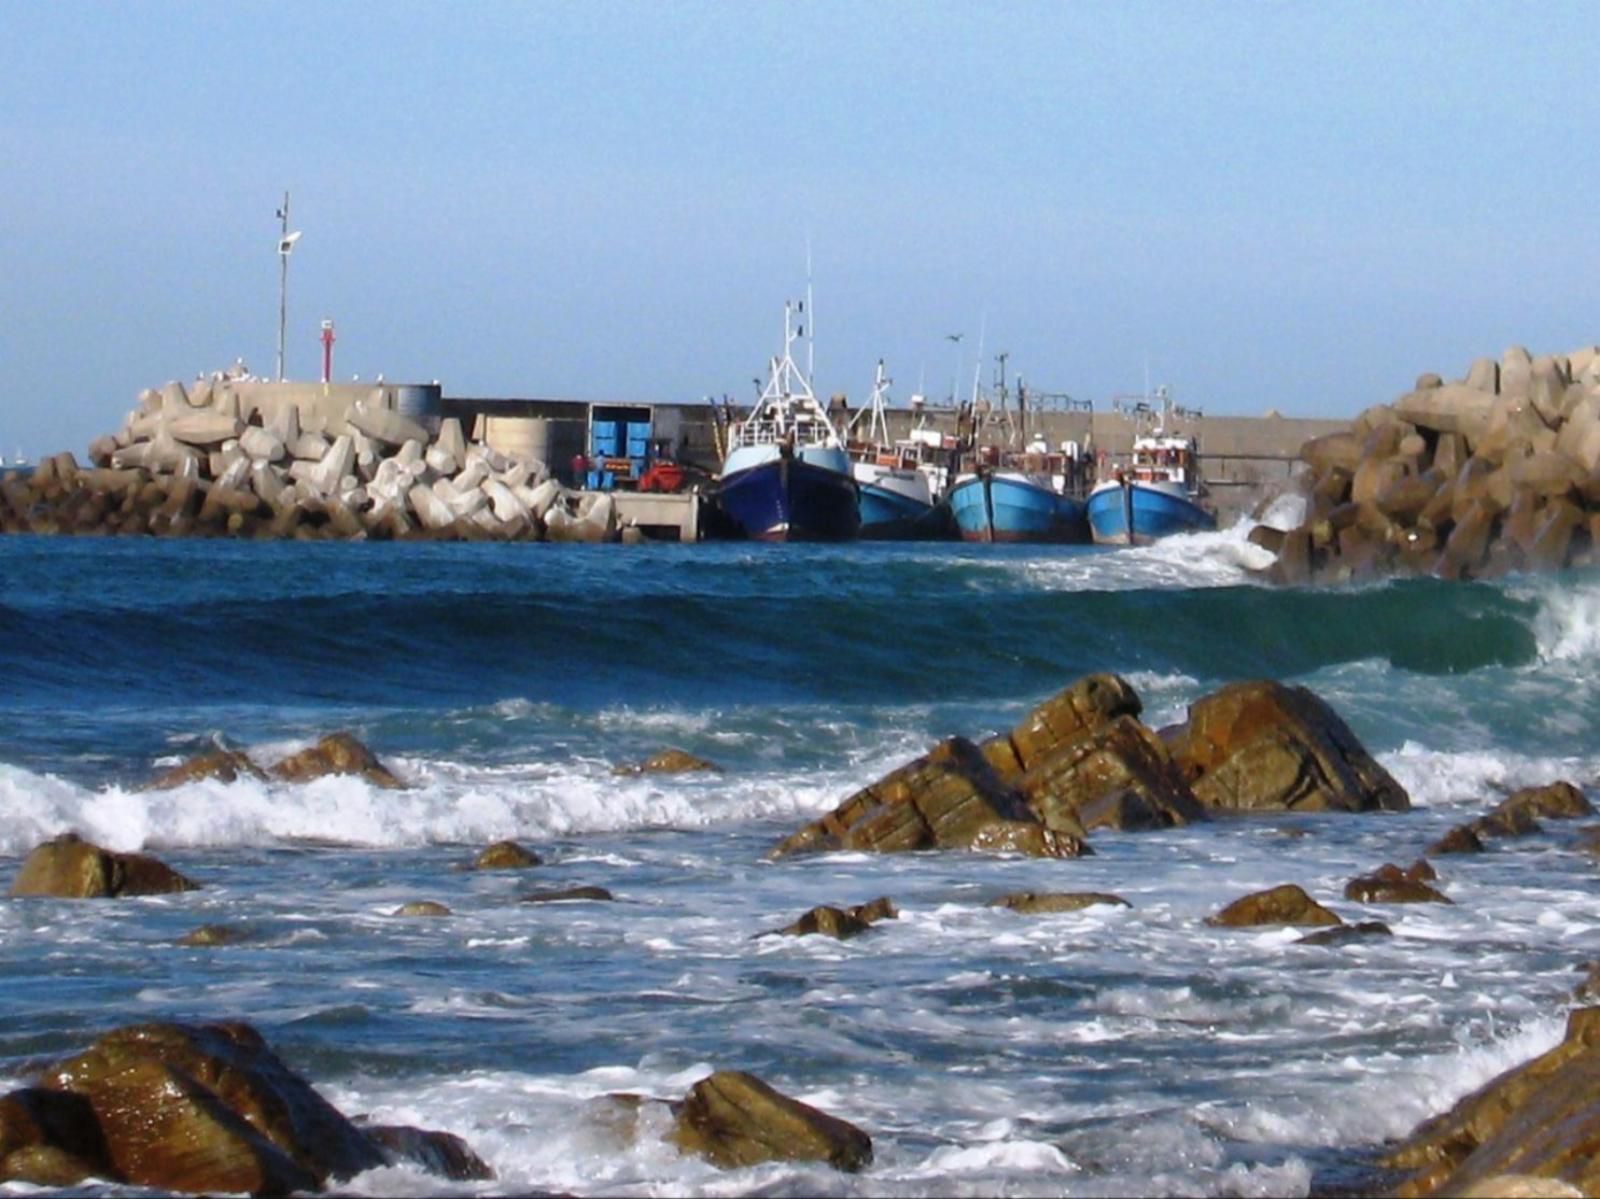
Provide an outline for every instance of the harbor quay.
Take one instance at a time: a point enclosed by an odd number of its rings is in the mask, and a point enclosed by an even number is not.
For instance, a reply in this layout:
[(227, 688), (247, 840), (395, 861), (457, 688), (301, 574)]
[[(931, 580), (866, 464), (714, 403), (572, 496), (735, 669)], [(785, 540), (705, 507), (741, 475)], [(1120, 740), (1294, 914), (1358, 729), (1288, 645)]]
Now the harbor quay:
[[(652, 454), (663, 452), (698, 476), (714, 478), (722, 458), (728, 425), (748, 415), (748, 407), (718, 405), (704, 400), (686, 403), (641, 403), (545, 398), (442, 397), (442, 412), (456, 417), (480, 439), (506, 454), (530, 453), (574, 487), (587, 488), (598, 457), (594, 452), (592, 426), (628, 419), (649, 424)], [(1270, 413), (1260, 417), (1189, 415), (1180, 417), (1177, 430), (1195, 436), (1202, 481), (1221, 524), (1227, 525), (1282, 488), (1301, 464), (1299, 449), (1307, 441), (1347, 428), (1349, 420), (1291, 417)], [(1029, 414), (1030, 430), (1054, 448), (1071, 442), (1088, 456), (1125, 460), (1142, 426), (1141, 414), (1130, 405), (1127, 410), (1095, 411), (1042, 408)], [(918, 425), (954, 439), (961, 434), (961, 415), (953, 407), (927, 406), (888, 409), (889, 435), (904, 439)], [(627, 505), (637, 479), (617, 478), (614, 471), (610, 487), (617, 491), (619, 505)], [(830, 408), (847, 423), (855, 411), (835, 397)], [(584, 478), (575, 478), (572, 463), (581, 454), (585, 461)]]
[[(731, 436), (750, 411), (725, 400), (664, 403), (631, 400), (448, 395), (440, 384), (276, 382), (219, 374), (143, 391), (119, 429), (91, 441), (84, 464), (70, 452), (46, 457), (31, 474), (0, 475), (0, 530), (12, 532), (186, 535), (312, 539), (360, 537), (586, 541), (663, 539), (694, 541), (731, 534), (712, 494)], [(1200, 477), (1218, 518), (1226, 525), (1284, 487), (1297, 469), (1302, 444), (1345, 427), (1345, 422), (1281, 417), (1216, 417), (1178, 410), (1179, 432), (1195, 439)], [(1089, 476), (1104, 475), (1127, 457), (1150, 418), (1149, 406), (1126, 402), (1109, 412), (1040, 403), (1027, 411), (1027, 436), (1081, 462)], [(890, 438), (916, 435), (939, 456), (963, 443), (1003, 444), (1005, 412), (915, 404), (883, 411)], [(865, 426), (844, 396), (828, 402), (828, 417), (842, 431)]]

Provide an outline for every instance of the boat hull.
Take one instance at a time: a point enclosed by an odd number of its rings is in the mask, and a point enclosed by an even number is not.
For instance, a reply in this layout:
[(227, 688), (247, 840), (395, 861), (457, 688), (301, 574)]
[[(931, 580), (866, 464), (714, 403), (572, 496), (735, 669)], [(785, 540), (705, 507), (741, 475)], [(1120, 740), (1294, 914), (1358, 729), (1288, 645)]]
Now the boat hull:
[(882, 477), (875, 479), (864, 478), (859, 467), (856, 474), (859, 491), (860, 525), (859, 537), (864, 540), (934, 540), (948, 538), (951, 533), (948, 509), (931, 501), (926, 481), (920, 478)]
[(848, 541), (857, 538), (861, 523), (856, 483), (848, 473), (795, 456), (780, 455), (723, 475), (717, 501), (725, 516), (748, 538), (769, 541)]
[(1096, 488), (1087, 500), (1087, 516), (1095, 543), (1107, 545), (1145, 545), (1175, 534), (1216, 529), (1215, 516), (1179, 492), (1132, 482), (1124, 484), (1107, 484)]
[(957, 481), (947, 497), (951, 512), (963, 541), (1064, 544), (1081, 543), (1089, 540), (1082, 502), (1056, 493), (1053, 489), (1020, 477), (1003, 474), (982, 474)]

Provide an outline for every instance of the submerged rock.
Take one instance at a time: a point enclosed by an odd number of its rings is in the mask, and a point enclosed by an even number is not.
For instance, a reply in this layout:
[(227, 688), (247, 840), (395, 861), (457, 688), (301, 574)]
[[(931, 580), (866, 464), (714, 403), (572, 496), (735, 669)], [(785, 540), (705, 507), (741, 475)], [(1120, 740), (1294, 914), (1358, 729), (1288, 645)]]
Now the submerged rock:
[(109, 851), (68, 832), (35, 848), (25, 859), (14, 878), (10, 892), (13, 897), (103, 898), (166, 894), (197, 890), (199, 885), (153, 857)]
[(315, 745), (279, 762), (270, 770), (273, 776), (287, 781), (302, 782), (332, 774), (360, 776), (375, 786), (387, 789), (402, 789), (406, 786), (362, 743), (347, 731), (340, 731), (324, 737)]
[[(479, 1174), (450, 1174), (447, 1146), (457, 1138), (415, 1130), (361, 1130), (282, 1063), (248, 1024), (154, 1024), (128, 1026), (103, 1036), (89, 1050), (46, 1071), (33, 1086), (0, 1098), (0, 1180), (64, 1187), (92, 1178), (169, 1192), (279, 1194), (322, 1189), (328, 1182), (405, 1159), (452, 1177), (483, 1177)], [(463, 1144), (461, 1160), (482, 1164)]]
[(445, 917), (453, 915), (452, 911), (447, 905), (434, 901), (412, 901), (400, 906), (391, 914), (395, 917)]
[(1265, 925), (1339, 925), (1343, 923), (1340, 917), (1315, 901), (1298, 885), (1286, 884), (1238, 899), (1207, 920), (1208, 925), (1223, 927), (1243, 927)]
[(1087, 907), (1101, 905), (1132, 907), (1129, 902), (1115, 894), (1091, 892), (1041, 892), (1023, 891), (1004, 895), (988, 901), (987, 906), (1002, 907), (1024, 914), (1041, 914), (1077, 911)]
[(591, 885), (581, 885), (563, 888), (557, 888), (530, 892), (519, 896), (519, 902), (528, 903), (543, 903), (573, 901), (592, 901), (609, 902), (614, 900), (614, 896), (607, 888)]
[(473, 868), (479, 870), (523, 869), (541, 865), (543, 860), (534, 852), (511, 840), (503, 840), (488, 846), (477, 855), (472, 864)]
[(1600, 1121), (1600, 1008), (1588, 1007), (1569, 1012), (1565, 1039), (1552, 1050), (1496, 1077), (1442, 1114), (1423, 1123), (1383, 1160), (1388, 1167), (1414, 1171), (1396, 1192), (1406, 1197), (1512, 1193), (1491, 1189), (1508, 1175), (1539, 1178), (1572, 1187), (1584, 1195), (1600, 1193), (1600, 1154), (1595, 1153)]
[(1234, 683), (1191, 704), (1187, 724), (1170, 732), (1172, 753), (1200, 802), (1208, 807), (1259, 810), (1334, 811), (1407, 810), (1410, 800), (1401, 785), (1370, 755), (1340, 717), (1310, 690), (1268, 680)]
[(1356, 902), (1394, 904), (1423, 902), (1449, 904), (1454, 903), (1446, 895), (1424, 882), (1404, 877), (1396, 869), (1394, 874), (1376, 873), (1352, 879), (1346, 886), (1343, 893), (1345, 898)]
[(157, 776), (146, 785), (145, 790), (163, 790), (202, 779), (214, 779), (224, 782), (235, 782), (240, 776), (263, 780), (267, 776), (245, 753), (220, 746), (195, 756)]
[(1392, 931), (1388, 925), (1380, 921), (1365, 921), (1352, 924), (1342, 924), (1304, 935), (1297, 940), (1295, 944), (1334, 946), (1345, 944), (1375, 936), (1393, 936)]
[(1426, 852), (1431, 855), (1481, 853), (1485, 851), (1483, 843), (1472, 827), (1467, 824), (1454, 827), (1428, 847)]
[(848, 939), (867, 931), (876, 921), (898, 918), (898, 910), (888, 897), (880, 897), (869, 902), (845, 909), (824, 905), (814, 907), (788, 926), (774, 931), (772, 935), (799, 936), (819, 934), (842, 940)]
[(198, 927), (178, 939), (177, 944), (183, 947), (218, 947), (236, 944), (249, 940), (252, 935), (250, 930), (238, 926), (219, 924), (207, 924)]
[(653, 773), (721, 772), (722, 768), (714, 763), (677, 748), (668, 748), (636, 764), (617, 765), (612, 772), (621, 775), (635, 775)]

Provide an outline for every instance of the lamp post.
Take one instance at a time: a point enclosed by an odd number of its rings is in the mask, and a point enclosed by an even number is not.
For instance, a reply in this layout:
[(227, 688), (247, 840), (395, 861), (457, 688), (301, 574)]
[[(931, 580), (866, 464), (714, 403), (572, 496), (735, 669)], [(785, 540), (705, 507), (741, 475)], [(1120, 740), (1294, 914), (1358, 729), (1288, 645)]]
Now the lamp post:
[(287, 274), (290, 254), (301, 233), (289, 231), (289, 192), (285, 191), (282, 207), (277, 212), (281, 225), (278, 251), (280, 258), (280, 312), (277, 354), (277, 380), (283, 383), (285, 376), (284, 369), (286, 317)]

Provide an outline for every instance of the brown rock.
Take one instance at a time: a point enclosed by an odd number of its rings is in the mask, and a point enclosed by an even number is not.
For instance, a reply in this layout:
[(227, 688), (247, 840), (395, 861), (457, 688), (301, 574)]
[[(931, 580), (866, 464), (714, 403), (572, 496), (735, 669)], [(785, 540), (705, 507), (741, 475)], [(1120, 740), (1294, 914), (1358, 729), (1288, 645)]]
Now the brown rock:
[(1133, 687), (1118, 675), (1106, 673), (1085, 676), (1034, 708), (1009, 734), (1002, 734), (984, 743), (982, 749), (1003, 780), (1014, 783), (1020, 776), (1084, 734), (1121, 717), (1137, 718), (1143, 705)]
[(142, 1025), (119, 1029), (100, 1039), (90, 1050), (50, 1070), (38, 1081), (44, 1087), (88, 1098), (117, 1173), (131, 1183), (165, 1190), (285, 1193), (289, 1190), (317, 1189), (330, 1177), (346, 1177), (384, 1163), (383, 1156), (353, 1125), (277, 1059), (254, 1030), (243, 1024), (217, 1025)]
[(480, 870), (515, 869), (528, 868), (542, 864), (542, 859), (534, 852), (511, 840), (503, 840), (490, 845), (480, 852), (472, 863), (472, 868)]
[(847, 849), (877, 852), (901, 852), (936, 848), (1006, 850), (1038, 856), (1075, 857), (1090, 852), (1082, 829), (1048, 829), (1038, 820), (1019, 791), (1003, 782), (977, 745), (956, 736), (848, 798), (832, 812), (792, 834), (768, 853), (771, 859), (798, 853)]
[(1426, 852), (1431, 855), (1473, 853), (1484, 853), (1484, 847), (1478, 836), (1469, 825), (1461, 825), (1451, 829), (1442, 837), (1429, 846)]
[(391, 914), (396, 917), (447, 917), (453, 914), (451, 910), (447, 905), (434, 901), (414, 901), (401, 905)]
[(1240, 898), (1206, 920), (1207, 925), (1222, 927), (1244, 927), (1264, 925), (1339, 925), (1343, 923), (1340, 917), (1316, 902), (1298, 885), (1286, 884)]
[(620, 765), (614, 768), (614, 773), (632, 775), (650, 773), (721, 772), (722, 767), (677, 748), (668, 748), (639, 763), (630, 765)]
[(1045, 826), (1068, 831), (1106, 827), (1131, 830), (1181, 826), (1205, 817), (1205, 811), (1164, 743), (1131, 715), (1122, 715), (1079, 734), (1032, 764), (1016, 785)]
[(519, 902), (530, 903), (542, 903), (572, 901), (597, 901), (608, 902), (614, 900), (614, 896), (608, 889), (598, 886), (581, 885), (563, 888), (556, 888), (533, 891), (519, 896)]
[(846, 1171), (858, 1171), (872, 1161), (872, 1139), (856, 1126), (783, 1095), (752, 1075), (737, 1071), (719, 1071), (695, 1084), (687, 1098), (677, 1107), (675, 1123), (667, 1139), (684, 1151), (698, 1155), (723, 1168), (741, 1168), (769, 1161), (816, 1160)]
[(1310, 531), (1306, 529), (1290, 530), (1285, 536), (1278, 558), (1268, 572), (1270, 581), (1283, 585), (1300, 585), (1310, 581), (1312, 569), (1312, 541)]
[(1023, 891), (1004, 895), (989, 901), (987, 906), (1004, 907), (1022, 914), (1046, 914), (1077, 911), (1090, 906), (1105, 905), (1131, 907), (1127, 900), (1114, 894), (1090, 892), (1041, 892)]
[(843, 940), (856, 936), (866, 931), (877, 921), (898, 918), (898, 910), (888, 897), (881, 897), (867, 903), (844, 909), (823, 905), (811, 909), (790, 925), (776, 931), (776, 935), (797, 936), (820, 934)]
[(250, 932), (242, 927), (222, 924), (205, 924), (180, 937), (176, 944), (185, 947), (218, 947), (240, 943), (250, 939)]
[(241, 776), (264, 780), (267, 776), (242, 752), (219, 746), (209, 751), (197, 755), (162, 773), (146, 785), (145, 790), (163, 790), (202, 779), (216, 779), (223, 782), (234, 782)]
[(370, 1140), (380, 1146), (391, 1156), (418, 1164), (435, 1176), (456, 1181), (481, 1181), (495, 1179), (495, 1172), (467, 1144), (462, 1138), (446, 1132), (393, 1125), (361, 1125), (362, 1129)]
[(1468, 826), (1480, 840), (1495, 837), (1517, 837), (1533, 835), (1543, 831), (1528, 807), (1520, 806), (1506, 807), (1503, 803), (1483, 816), (1471, 822)]
[(1174, 732), (1170, 742), (1174, 761), (1189, 779), (1194, 794), (1203, 805), (1220, 808), (1358, 811), (1407, 809), (1410, 801), (1403, 788), (1367, 752), (1349, 728), (1328, 705), (1305, 687), (1288, 687), (1271, 680), (1231, 684), (1189, 706), (1189, 722)]
[(1382, 1160), (1387, 1167), (1415, 1171), (1395, 1192), (1408, 1197), (1498, 1193), (1490, 1185), (1506, 1175), (1531, 1176), (1570, 1185), (1583, 1194), (1600, 1193), (1600, 1155), (1595, 1152), (1600, 1126), (1600, 1008), (1590, 1007), (1569, 1012), (1566, 1038), (1556, 1048), (1493, 1079), (1442, 1114), (1425, 1122)]
[(66, 833), (33, 849), (15, 875), (10, 892), (11, 896), (48, 896), (60, 898), (103, 898), (175, 893), (199, 889), (199, 885), (152, 857), (111, 852), (84, 840), (73, 833)]
[(325, 736), (314, 746), (283, 760), (271, 769), (272, 776), (290, 781), (301, 782), (331, 774), (359, 775), (375, 786), (390, 789), (402, 789), (405, 785), (363, 744), (350, 733), (342, 731)]
[(1342, 945), (1375, 936), (1392, 936), (1392, 931), (1387, 924), (1380, 921), (1366, 921), (1347, 925), (1343, 924), (1304, 935), (1297, 940), (1295, 944), (1330, 946)]
[(1449, 904), (1453, 902), (1441, 892), (1425, 883), (1404, 878), (1373, 874), (1352, 879), (1344, 889), (1344, 897), (1353, 901), (1367, 903), (1420, 903), (1425, 902)]

